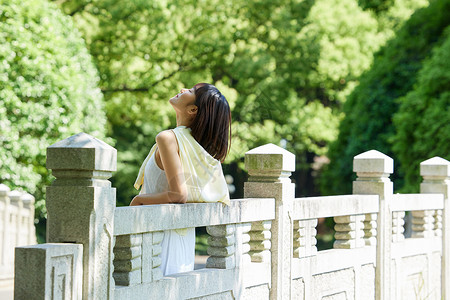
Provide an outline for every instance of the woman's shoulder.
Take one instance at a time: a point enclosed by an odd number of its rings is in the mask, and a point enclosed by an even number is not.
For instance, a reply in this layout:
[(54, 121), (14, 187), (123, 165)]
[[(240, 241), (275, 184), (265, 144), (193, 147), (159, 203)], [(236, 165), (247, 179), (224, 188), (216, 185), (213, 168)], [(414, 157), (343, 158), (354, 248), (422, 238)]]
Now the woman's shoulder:
[(156, 141), (160, 140), (161, 141), (169, 141), (174, 140), (176, 139), (175, 135), (172, 130), (168, 129), (170, 130), (164, 130), (160, 132), (156, 135)]
[(164, 130), (157, 134), (155, 139), (157, 144), (161, 146), (162, 145), (168, 145), (166, 146), (173, 145), (177, 145), (177, 142), (176, 137), (173, 131), (171, 130)]

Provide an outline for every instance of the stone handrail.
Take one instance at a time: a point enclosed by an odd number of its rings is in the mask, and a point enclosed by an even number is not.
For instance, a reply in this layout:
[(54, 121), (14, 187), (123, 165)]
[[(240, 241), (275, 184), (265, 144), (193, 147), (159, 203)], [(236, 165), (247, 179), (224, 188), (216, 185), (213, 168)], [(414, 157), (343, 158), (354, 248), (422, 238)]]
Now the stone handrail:
[[(440, 158), (433, 158), (421, 163), (421, 195), (394, 195), (390, 176), (393, 172), (393, 159), (373, 149), (354, 157), (353, 171), (358, 175), (353, 184), (353, 195), (322, 197), (295, 198), (294, 186), (289, 177), (295, 169), (295, 155), (271, 143), (248, 151), (244, 158), (249, 177), (244, 187), (244, 199), (233, 200), (229, 208), (215, 203), (203, 204), (165, 205), (115, 208), (115, 191), (108, 179), (116, 168), (116, 149), (86, 134), (78, 134), (49, 147), (47, 151), (47, 166), (57, 178), (47, 191), (48, 222), (47, 227), (49, 244), (16, 248), (15, 298), (19, 299), (38, 298), (60, 299), (64, 297), (74, 299), (342, 299), (396, 299), (417, 297), (450, 300), (450, 163)], [(160, 268), (162, 231), (207, 225), (209, 247), (207, 268), (163, 277)], [(336, 223), (333, 249), (322, 251), (316, 250), (316, 224), (320, 217), (333, 217)], [(405, 238), (403, 233), (404, 211), (412, 211), (412, 238)], [(30, 261), (37, 267), (29, 268)]]
[(444, 209), (444, 194), (395, 194), (391, 197), (393, 198), (391, 209), (393, 212), (402, 211), (412, 211), (435, 210), (440, 210)]
[(293, 205), (292, 216), (293, 220), (321, 218), (340, 216), (364, 214), (373, 213), (377, 213), (379, 208), (379, 197), (376, 195), (340, 195), (337, 196), (295, 198)]
[[(270, 220), (274, 219), (274, 199), (266, 198), (268, 199), (232, 199), (230, 206), (226, 206), (220, 203), (187, 203), (183, 205), (173, 204), (153, 205), (134, 207), (116, 207), (114, 219), (115, 217), (114, 235), (136, 234), (146, 232), (207, 226), (254, 222), (264, 220)], [(152, 222), (145, 221), (152, 220)]]

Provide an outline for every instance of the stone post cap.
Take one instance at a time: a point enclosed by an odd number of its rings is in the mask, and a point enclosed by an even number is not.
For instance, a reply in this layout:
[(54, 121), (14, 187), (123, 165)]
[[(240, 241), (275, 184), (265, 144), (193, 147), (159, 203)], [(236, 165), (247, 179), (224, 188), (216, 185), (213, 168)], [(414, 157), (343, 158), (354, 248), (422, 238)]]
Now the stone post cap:
[(22, 192), (15, 190), (13, 191), (11, 191), (8, 196), (9, 196), (10, 200), (13, 202), (19, 202), (23, 194)]
[(28, 193), (24, 193), (23, 195), (22, 193), (21, 199), (25, 206), (26, 205), (30, 205), (30, 206), (34, 204), (35, 200), (34, 196), (32, 196), (32, 195)]
[(245, 153), (245, 166), (249, 173), (259, 173), (255, 170), (262, 171), (286, 171), (290, 172), (295, 171), (295, 155), (284, 149), (276, 145), (270, 143), (253, 149)]
[(9, 191), (10, 193), (10, 188), (4, 184), (0, 184), (0, 196), (6, 196)]
[(85, 133), (79, 133), (56, 143), (47, 148), (47, 160), (46, 165), (48, 169), (57, 170), (88, 170), (105, 171), (109, 172), (116, 171), (117, 167), (117, 150), (104, 142)]
[(360, 154), (354, 157), (353, 162), (353, 171), (357, 173), (367, 173), (388, 174), (393, 174), (393, 159), (386, 155), (378, 151), (374, 150), (371, 150)]
[(424, 177), (430, 176), (435, 177), (441, 177), (443, 178), (450, 177), (450, 162), (447, 160), (440, 157), (433, 157), (420, 163), (420, 175)]

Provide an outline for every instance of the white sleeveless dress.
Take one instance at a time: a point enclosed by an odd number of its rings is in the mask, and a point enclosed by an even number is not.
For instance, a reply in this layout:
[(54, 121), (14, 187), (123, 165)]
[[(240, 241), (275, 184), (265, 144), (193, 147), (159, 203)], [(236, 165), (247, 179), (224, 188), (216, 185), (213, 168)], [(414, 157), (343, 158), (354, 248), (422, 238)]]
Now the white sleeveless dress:
[[(182, 230), (170, 230), (164, 231), (164, 236), (161, 244), (162, 248), (161, 259), (162, 261), (161, 266), (162, 272), (164, 276), (177, 273), (186, 272), (194, 270), (195, 248), (195, 227)], [(168, 182), (164, 170), (161, 170), (156, 163), (155, 158), (155, 153), (149, 160), (145, 167), (143, 186), (141, 194), (161, 193), (169, 190)]]

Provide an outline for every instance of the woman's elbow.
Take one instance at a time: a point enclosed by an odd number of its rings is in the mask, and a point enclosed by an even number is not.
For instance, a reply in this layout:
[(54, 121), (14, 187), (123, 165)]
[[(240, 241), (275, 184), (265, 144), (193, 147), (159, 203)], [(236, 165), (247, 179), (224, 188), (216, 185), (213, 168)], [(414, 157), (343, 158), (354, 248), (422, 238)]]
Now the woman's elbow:
[(183, 204), (187, 202), (187, 193), (183, 192), (169, 192), (169, 198), (171, 203), (174, 203)]

